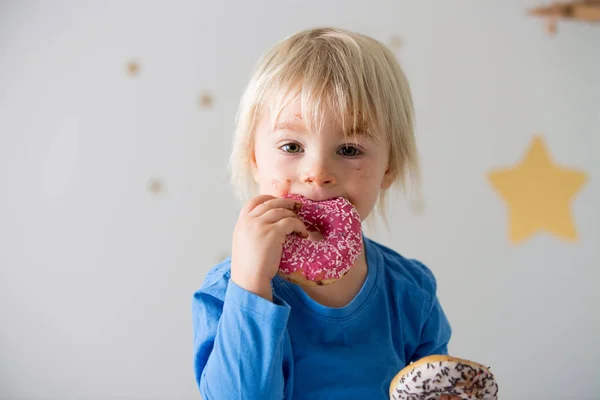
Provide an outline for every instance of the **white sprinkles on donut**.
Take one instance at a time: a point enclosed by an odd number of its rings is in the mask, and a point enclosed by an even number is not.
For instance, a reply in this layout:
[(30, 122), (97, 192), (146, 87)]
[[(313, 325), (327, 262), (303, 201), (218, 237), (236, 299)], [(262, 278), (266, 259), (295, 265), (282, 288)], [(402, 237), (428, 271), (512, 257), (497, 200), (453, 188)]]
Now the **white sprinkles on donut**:
[(318, 241), (309, 240), (296, 234), (288, 235), (284, 244), (280, 268), (280, 272), (285, 276), (300, 272), (304, 278), (319, 285), (341, 279), (352, 267), (359, 256), (363, 246), (361, 219), (357, 209), (346, 199), (341, 197), (322, 201), (314, 201), (298, 195), (288, 195), (283, 197), (295, 199), (303, 204), (297, 213), (309, 231), (318, 231), (323, 235), (323, 239)]
[(390, 400), (436, 400), (442, 395), (452, 395), (457, 396), (464, 400), (498, 400), (498, 386), (494, 376), (487, 367), (471, 361), (449, 356), (434, 355), (426, 357), (414, 363), (410, 364), (399, 372), (390, 384)]

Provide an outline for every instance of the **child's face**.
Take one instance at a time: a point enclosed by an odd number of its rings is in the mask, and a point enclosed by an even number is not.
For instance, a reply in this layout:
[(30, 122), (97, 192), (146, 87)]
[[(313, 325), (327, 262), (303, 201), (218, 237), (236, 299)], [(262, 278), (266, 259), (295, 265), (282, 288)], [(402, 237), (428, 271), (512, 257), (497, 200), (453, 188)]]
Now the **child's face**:
[(313, 200), (323, 200), (336, 197), (345, 197), (355, 206), (363, 220), (369, 215), (377, 200), (381, 188), (387, 189), (392, 184), (392, 178), (388, 172), (388, 157), (389, 149), (386, 140), (373, 140), (364, 135), (345, 138), (340, 124), (331, 116), (326, 115), (321, 133), (311, 132), (308, 126), (302, 120), (299, 103), (293, 103), (282, 112), (276, 127), (272, 128), (270, 115), (263, 116), (257, 126), (255, 137), (255, 149), (253, 166), (253, 173), (261, 194), (268, 194), (279, 197), (291, 193), (301, 195)]

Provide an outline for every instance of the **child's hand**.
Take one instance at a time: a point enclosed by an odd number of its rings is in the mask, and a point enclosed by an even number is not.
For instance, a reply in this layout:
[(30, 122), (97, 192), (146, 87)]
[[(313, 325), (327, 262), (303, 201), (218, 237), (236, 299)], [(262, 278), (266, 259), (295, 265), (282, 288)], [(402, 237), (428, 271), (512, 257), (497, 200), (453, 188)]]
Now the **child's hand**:
[(291, 199), (278, 198), (270, 195), (263, 195), (252, 198), (240, 213), (233, 234), (231, 270), (231, 279), (239, 286), (272, 302), (271, 281), (278, 272), (283, 246), (287, 235), (296, 232), (308, 238), (308, 230), (295, 212), (298, 207), (297, 202)]

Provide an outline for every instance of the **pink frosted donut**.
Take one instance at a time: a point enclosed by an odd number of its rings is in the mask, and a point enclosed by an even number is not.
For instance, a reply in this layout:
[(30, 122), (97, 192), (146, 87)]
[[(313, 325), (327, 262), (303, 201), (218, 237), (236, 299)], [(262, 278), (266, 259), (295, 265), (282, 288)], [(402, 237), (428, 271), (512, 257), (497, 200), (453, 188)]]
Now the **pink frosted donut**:
[(296, 234), (288, 235), (284, 244), (279, 274), (288, 280), (301, 285), (309, 286), (330, 284), (344, 277), (352, 267), (362, 251), (362, 231), (360, 215), (354, 206), (346, 199), (340, 197), (322, 201), (314, 201), (298, 195), (287, 195), (283, 197), (295, 199), (303, 204), (297, 213), (309, 231), (317, 231), (323, 236), (322, 240), (316, 241), (304, 238)]

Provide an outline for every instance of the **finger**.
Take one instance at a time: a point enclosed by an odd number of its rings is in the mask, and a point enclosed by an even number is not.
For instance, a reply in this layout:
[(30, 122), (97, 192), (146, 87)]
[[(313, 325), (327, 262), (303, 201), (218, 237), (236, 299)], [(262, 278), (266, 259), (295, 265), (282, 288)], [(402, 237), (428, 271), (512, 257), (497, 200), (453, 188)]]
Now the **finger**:
[(246, 214), (250, 213), (253, 210), (259, 205), (269, 200), (274, 199), (275, 199), (275, 197), (270, 195), (258, 195), (260, 196), (256, 196), (249, 200), (247, 204), (242, 208), (241, 213)]
[(292, 217), (296, 218), (297, 216), (294, 211), (284, 208), (274, 208), (267, 211), (259, 217), (262, 223), (270, 224), (275, 223), (284, 218)]
[(297, 233), (306, 238), (308, 237), (308, 231), (306, 227), (302, 221), (298, 217), (294, 216), (293, 217), (289, 217), (281, 219), (274, 224), (277, 228), (282, 234), (287, 235), (294, 233)]
[(256, 217), (260, 216), (266, 212), (271, 209), (277, 208), (281, 208), (288, 209), (294, 211), (299, 209), (300, 203), (292, 199), (286, 198), (273, 198), (263, 202), (255, 207), (249, 214), (250, 215)]

